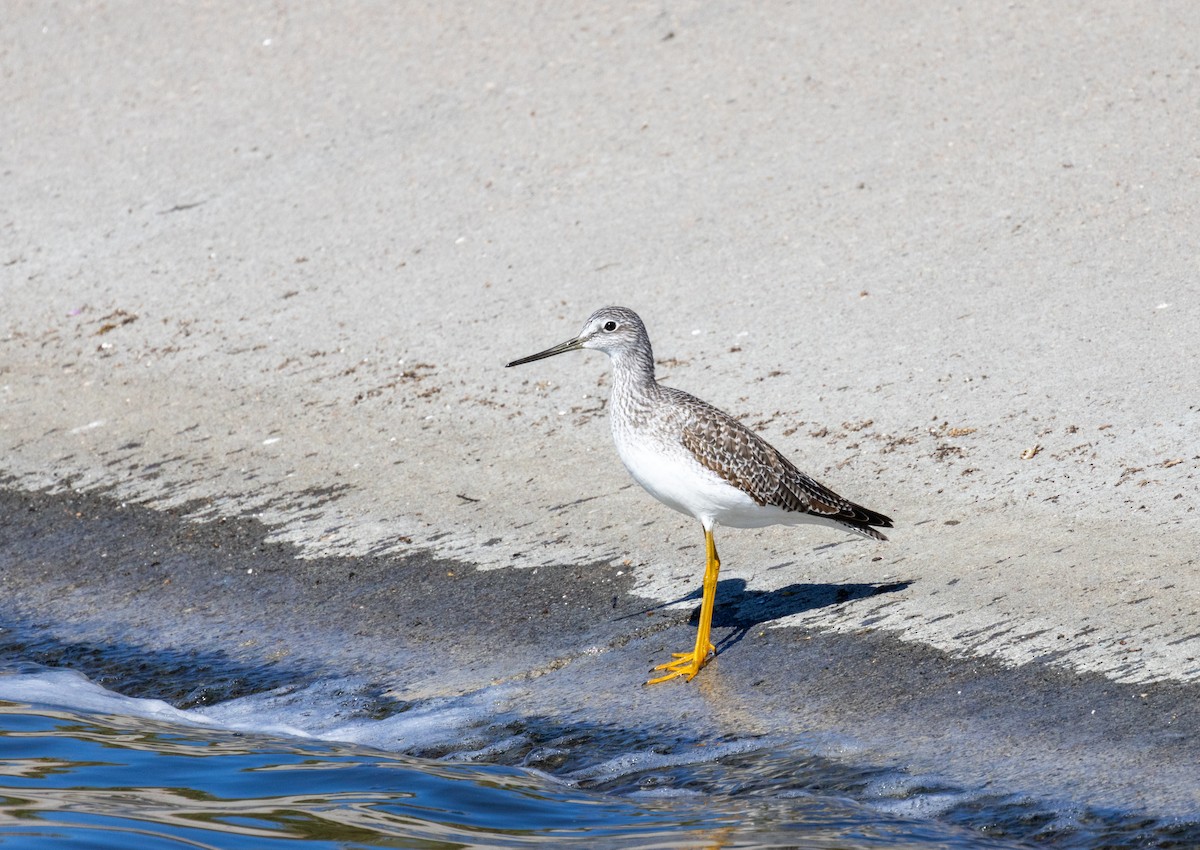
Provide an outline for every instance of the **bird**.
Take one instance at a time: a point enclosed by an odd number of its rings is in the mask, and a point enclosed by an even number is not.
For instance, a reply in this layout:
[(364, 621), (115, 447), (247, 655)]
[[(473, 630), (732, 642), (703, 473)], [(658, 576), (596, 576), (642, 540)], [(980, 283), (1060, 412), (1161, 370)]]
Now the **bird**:
[(710, 633), (720, 565), (713, 532), (717, 526), (744, 528), (815, 523), (879, 541), (888, 539), (877, 529), (894, 527), (892, 518), (844, 498), (799, 469), (761, 436), (728, 414), (693, 395), (658, 383), (650, 340), (641, 317), (629, 308), (610, 306), (593, 311), (577, 336), (537, 353), (506, 363), (506, 369), (576, 350), (598, 350), (611, 360), (612, 380), (609, 413), (612, 435), (619, 457), (634, 480), (660, 502), (701, 522), (705, 544), (705, 567), (699, 623), (693, 650), (674, 654), (671, 660), (653, 669), (664, 673), (645, 682), (648, 686), (679, 678), (690, 682), (716, 653)]

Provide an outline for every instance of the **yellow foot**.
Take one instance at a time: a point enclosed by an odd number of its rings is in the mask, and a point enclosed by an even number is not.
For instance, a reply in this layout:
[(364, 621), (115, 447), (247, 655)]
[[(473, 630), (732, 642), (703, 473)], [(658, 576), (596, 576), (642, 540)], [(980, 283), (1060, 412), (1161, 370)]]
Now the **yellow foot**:
[(669, 671), (663, 675), (649, 680), (644, 684), (651, 685), (656, 684), (683, 676), (689, 681), (702, 669), (715, 651), (715, 646), (709, 643), (702, 657), (698, 657), (699, 653), (696, 651), (684, 653), (673, 653), (673, 661), (658, 665), (653, 669)]

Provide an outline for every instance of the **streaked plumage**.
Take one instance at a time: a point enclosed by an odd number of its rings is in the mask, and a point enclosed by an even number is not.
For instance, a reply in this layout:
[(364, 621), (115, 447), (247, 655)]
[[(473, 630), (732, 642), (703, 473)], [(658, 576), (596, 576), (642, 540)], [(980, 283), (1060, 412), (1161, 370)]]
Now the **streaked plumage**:
[(724, 412), (683, 391), (660, 385), (655, 378), (652, 349), (642, 321), (633, 311), (620, 307), (605, 307), (591, 314), (579, 336), (540, 353), (508, 363), (510, 367), (579, 348), (594, 348), (609, 354), (613, 367), (610, 419), (614, 441), (623, 463), (637, 482), (662, 503), (700, 520), (705, 532), (707, 564), (701, 620), (696, 649), (659, 668), (670, 671), (652, 683), (679, 676), (693, 677), (706, 662), (712, 646), (708, 639), (719, 562), (712, 536), (714, 526), (759, 527), (775, 524), (819, 523), (879, 540), (887, 539), (876, 528), (892, 528), (891, 518), (845, 499), (796, 468), (787, 458), (754, 432)]

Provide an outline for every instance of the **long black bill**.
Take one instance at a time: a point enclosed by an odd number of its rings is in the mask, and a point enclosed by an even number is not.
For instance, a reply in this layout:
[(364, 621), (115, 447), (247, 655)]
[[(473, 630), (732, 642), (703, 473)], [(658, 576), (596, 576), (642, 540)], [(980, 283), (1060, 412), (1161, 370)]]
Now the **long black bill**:
[(582, 345), (582, 341), (577, 337), (554, 346), (541, 352), (522, 358), (513, 361), (506, 364), (506, 368), (515, 366), (546, 358), (569, 351), (581, 349)]

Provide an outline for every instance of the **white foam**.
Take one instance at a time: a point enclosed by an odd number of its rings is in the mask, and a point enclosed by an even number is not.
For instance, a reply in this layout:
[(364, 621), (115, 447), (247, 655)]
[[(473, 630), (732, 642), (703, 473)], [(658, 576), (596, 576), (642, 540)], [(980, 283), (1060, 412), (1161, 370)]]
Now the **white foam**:
[(107, 690), (76, 671), (39, 668), (33, 671), (0, 672), (0, 700), (84, 713), (143, 718), (194, 726), (358, 744), (391, 751), (418, 750), (437, 747), (484, 748), (496, 740), (495, 728), (503, 711), (504, 694), (500, 688), (452, 699), (430, 700), (413, 709), (380, 719), (362, 714), (367, 697), (364, 683), (356, 680), (329, 680), (302, 687), (286, 687), (195, 710), (178, 709), (161, 700), (130, 697)]
[(953, 788), (933, 776), (915, 777), (907, 774), (896, 772), (877, 778), (870, 782), (864, 790), (864, 800), (878, 810), (905, 817), (936, 818), (976, 797), (976, 794)]
[(161, 700), (129, 697), (108, 690), (72, 670), (54, 669), (35, 672), (0, 672), (0, 700), (88, 713), (131, 716), (194, 725), (209, 725), (208, 721), (193, 712), (178, 709)]
[(454, 698), (434, 699), (384, 718), (363, 715), (363, 706), (372, 699), (365, 683), (358, 680), (325, 680), (302, 688), (281, 688), (267, 693), (251, 695), (207, 708), (206, 714), (225, 727), (243, 729), (267, 723), (297, 730), (305, 736), (326, 740), (357, 744), (392, 751), (419, 750), (451, 746), (458, 748), (483, 747), (497, 739), (493, 730), (504, 710), (505, 692), (501, 689), (488, 689)]
[(568, 775), (569, 780), (578, 781), (592, 779), (616, 779), (635, 773), (669, 767), (713, 762), (726, 756), (763, 749), (763, 740), (744, 740), (722, 744), (697, 747), (678, 753), (660, 753), (652, 751), (642, 751), (623, 754), (603, 762), (580, 769)]

